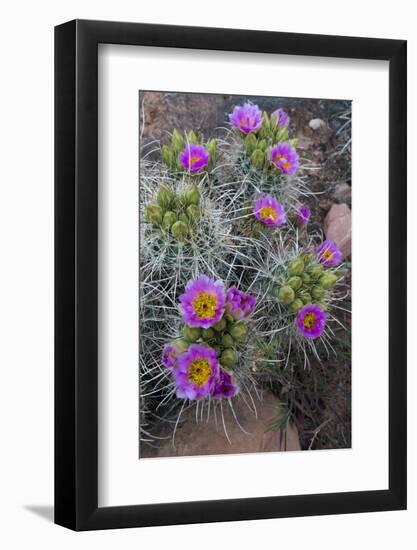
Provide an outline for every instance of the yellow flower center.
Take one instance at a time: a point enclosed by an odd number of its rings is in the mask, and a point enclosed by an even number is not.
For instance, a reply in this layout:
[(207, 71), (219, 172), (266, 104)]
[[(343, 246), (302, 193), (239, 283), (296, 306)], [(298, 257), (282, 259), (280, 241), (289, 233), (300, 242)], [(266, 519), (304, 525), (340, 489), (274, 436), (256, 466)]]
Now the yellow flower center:
[(217, 304), (217, 299), (215, 295), (210, 293), (202, 293), (197, 296), (193, 302), (193, 307), (197, 317), (203, 319), (207, 319), (213, 317), (215, 313)]
[(304, 317), (303, 320), (303, 324), (306, 329), (310, 329), (314, 327), (315, 324), (317, 319), (316, 315), (312, 312), (308, 312)]
[(287, 170), (291, 167), (291, 163), (288, 159), (287, 155), (283, 155), (277, 154), (275, 158), (275, 163), (277, 163), (278, 164), (281, 159), (283, 160), (282, 165), (285, 170)]
[(259, 212), (262, 219), (271, 220), (275, 222), (276, 221), (278, 216), (276, 210), (269, 206), (265, 206), (267, 207), (262, 207)]
[(201, 160), (201, 157), (197, 156), (192, 156), (190, 160), (190, 164), (193, 165)]
[(323, 252), (322, 256), (325, 260), (329, 261), (333, 259), (333, 254), (331, 250), (330, 249), (327, 249)]
[(198, 386), (203, 386), (207, 381), (211, 374), (211, 368), (208, 359), (197, 359), (190, 364), (188, 372), (188, 377), (189, 381)]

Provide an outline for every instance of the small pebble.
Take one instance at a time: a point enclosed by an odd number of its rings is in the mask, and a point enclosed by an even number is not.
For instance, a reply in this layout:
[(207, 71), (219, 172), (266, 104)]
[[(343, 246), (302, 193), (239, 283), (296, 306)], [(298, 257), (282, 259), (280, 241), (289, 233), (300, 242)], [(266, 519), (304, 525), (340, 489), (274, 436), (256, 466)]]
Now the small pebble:
[(326, 126), (326, 124), (322, 119), (318, 118), (314, 119), (311, 119), (309, 123), (309, 127), (315, 131), (320, 129)]

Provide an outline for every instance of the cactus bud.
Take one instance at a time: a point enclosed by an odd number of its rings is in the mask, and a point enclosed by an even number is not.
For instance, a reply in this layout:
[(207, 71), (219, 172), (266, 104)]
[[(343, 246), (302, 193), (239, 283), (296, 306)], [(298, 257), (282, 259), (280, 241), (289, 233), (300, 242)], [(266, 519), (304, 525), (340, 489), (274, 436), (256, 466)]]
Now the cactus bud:
[(305, 263), (305, 266), (307, 266), (316, 259), (316, 255), (314, 253), (310, 252), (307, 252), (303, 254), (303, 258)]
[(278, 294), (278, 298), (281, 303), (285, 305), (288, 305), (294, 300), (295, 296), (294, 289), (289, 286), (284, 286), (279, 289)]
[(189, 206), (188, 206), (186, 210), (187, 215), (190, 220), (193, 221), (197, 221), (200, 219), (201, 215), (201, 211), (199, 207), (193, 204)]
[(293, 276), (287, 281), (287, 285), (294, 289), (295, 290), (297, 290), (301, 288), (303, 282), (301, 277), (297, 276)]
[(233, 350), (233, 349), (229, 348), (225, 350), (224, 350), (221, 355), (219, 360), (220, 360), (221, 365), (227, 368), (233, 367), (236, 363), (238, 359), (237, 353)]
[(196, 133), (192, 130), (188, 132), (188, 142), (191, 144), (198, 144), (200, 141)]
[(243, 322), (238, 322), (233, 325), (229, 330), (230, 333), (232, 337), (236, 340), (242, 340), (247, 335), (248, 329), (245, 323)]
[(169, 211), (165, 213), (163, 218), (162, 225), (165, 229), (169, 229), (177, 220), (177, 218), (174, 212), (170, 211)]
[(212, 328), (202, 329), (202, 337), (204, 341), (208, 341), (214, 338), (215, 336), (215, 332)]
[(184, 201), (187, 205), (193, 205), (191, 204), (198, 206), (200, 202), (200, 193), (198, 187), (194, 185), (191, 185), (185, 190), (183, 195)]
[(224, 347), (229, 348), (233, 347), (234, 343), (233, 337), (229, 334), (227, 334), (227, 333), (223, 335), (221, 339), (221, 342)]
[(321, 264), (315, 264), (311, 266), (310, 266), (308, 270), (308, 272), (313, 280), (318, 280), (320, 277), (324, 268), (325, 267)]
[(167, 187), (163, 186), (161, 186), (158, 192), (157, 196), (156, 201), (159, 206), (164, 209), (168, 209), (170, 207), (175, 196), (175, 194), (172, 190)]
[(304, 291), (300, 293), (300, 298), (303, 302), (305, 304), (311, 304), (313, 301), (311, 294), (306, 291)]
[(171, 141), (172, 147), (176, 154), (177, 155), (184, 149), (185, 145), (185, 140), (182, 134), (176, 129), (174, 129)]
[(329, 289), (333, 287), (336, 283), (338, 281), (338, 277), (335, 273), (329, 272), (330, 273), (326, 273), (322, 274), (319, 280), (319, 283), (323, 289)]
[(288, 139), (288, 131), (287, 126), (283, 126), (285, 127), (279, 127), (275, 134), (275, 141), (280, 142), (286, 142)]
[(291, 276), (296, 275), (298, 276), (302, 274), (304, 270), (304, 261), (301, 257), (297, 257), (290, 262), (288, 266), (288, 274)]
[(324, 298), (325, 292), (324, 288), (321, 286), (316, 286), (318, 285), (312, 287), (311, 294), (314, 299), (315, 300), (320, 301)]
[(163, 162), (169, 167), (171, 167), (172, 161), (172, 156), (170, 148), (166, 145), (163, 145), (161, 149), (161, 154)]
[(163, 211), (161, 207), (159, 205), (151, 203), (152, 204), (147, 205), (145, 209), (145, 215), (146, 221), (155, 225), (159, 225), (162, 223), (163, 217)]
[(252, 154), (251, 156), (251, 160), (254, 166), (260, 169), (263, 168), (264, 163), (265, 159), (265, 155), (261, 149), (257, 148)]
[(210, 157), (210, 159), (213, 163), (216, 159), (217, 153), (217, 142), (215, 139), (212, 139), (206, 144), (206, 148), (209, 153)]
[(192, 342), (196, 342), (201, 335), (201, 330), (199, 327), (195, 327), (187, 325), (184, 325), (183, 330), (183, 335), (186, 341), (192, 343)]
[(187, 224), (180, 220), (178, 220), (172, 225), (171, 229), (172, 235), (180, 241), (185, 240), (188, 234), (188, 228)]
[(262, 115), (262, 128), (264, 129), (265, 133), (269, 131), (270, 127), (270, 122), (268, 114), (264, 111)]
[(253, 133), (249, 133), (245, 139), (245, 143), (246, 149), (247, 154), (250, 155), (253, 153), (257, 146), (257, 140), (254, 134)]
[(302, 282), (305, 284), (309, 284), (311, 282), (311, 278), (309, 274), (307, 272), (303, 272), (301, 275)]
[(213, 325), (213, 329), (218, 332), (222, 332), (226, 327), (227, 324), (225, 319), (223, 317), (222, 319)]
[(297, 138), (293, 138), (293, 139), (288, 140), (289, 144), (295, 149), (298, 145), (299, 141)]
[(189, 346), (189, 342), (183, 339), (178, 339), (171, 342), (171, 344), (175, 346), (181, 352), (186, 352)]
[(290, 305), (289, 309), (293, 312), (296, 313), (302, 308), (304, 304), (302, 300), (300, 298), (296, 298)]

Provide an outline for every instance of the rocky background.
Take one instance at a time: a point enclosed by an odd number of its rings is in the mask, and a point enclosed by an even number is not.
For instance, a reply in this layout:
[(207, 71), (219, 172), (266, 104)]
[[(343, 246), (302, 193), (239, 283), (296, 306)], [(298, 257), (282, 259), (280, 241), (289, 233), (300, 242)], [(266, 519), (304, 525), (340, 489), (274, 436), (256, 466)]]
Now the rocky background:
[[(290, 136), (299, 138), (298, 153), (315, 163), (308, 173), (309, 187), (315, 195), (306, 201), (311, 210), (311, 229), (324, 231), (326, 237), (336, 242), (343, 253), (348, 268), (351, 260), (351, 101), (345, 100), (219, 95), (145, 91), (139, 93), (141, 151), (154, 140), (168, 144), (170, 134), (174, 128), (188, 131), (192, 129), (203, 134), (205, 138), (220, 137), (227, 127), (228, 115), (235, 105), (250, 100), (269, 113), (282, 106), (290, 116)], [(176, 450), (172, 448), (171, 442), (161, 443), (159, 449), (151, 448), (141, 449), (140, 457), (207, 454), (218, 454), (226, 452), (252, 452), (351, 447), (351, 369), (350, 338), (342, 334), (336, 344), (338, 357), (314, 368), (309, 374), (316, 391), (312, 397), (306, 395), (306, 403), (300, 403), (296, 419), (284, 435), (279, 428), (271, 435), (270, 424), (280, 404), (279, 395), (267, 394), (262, 416), (263, 422), (254, 423), (253, 416), (243, 410), (240, 421), (253, 436), (245, 436), (238, 427), (232, 429), (234, 438), (232, 447), (221, 430), (209, 425), (195, 425), (195, 418), (184, 417), (176, 435)], [(350, 315), (342, 320), (350, 327)], [(158, 151), (154, 149), (153, 157), (158, 160)], [(211, 442), (209, 451), (206, 447), (208, 438)]]

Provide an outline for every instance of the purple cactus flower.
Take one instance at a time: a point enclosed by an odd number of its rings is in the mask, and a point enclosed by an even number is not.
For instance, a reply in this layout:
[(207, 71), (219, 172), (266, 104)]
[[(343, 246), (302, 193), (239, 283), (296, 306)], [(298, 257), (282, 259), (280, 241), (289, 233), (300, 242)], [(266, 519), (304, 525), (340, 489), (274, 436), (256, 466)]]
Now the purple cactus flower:
[(217, 322), (221, 319), (225, 309), (226, 295), (223, 283), (220, 281), (215, 281), (202, 274), (198, 279), (190, 281), (186, 284), (185, 292), (179, 298), (183, 315), (184, 322), (192, 326), (198, 326), (204, 328), (208, 328)]
[(212, 397), (217, 398), (230, 398), (235, 396), (239, 391), (239, 387), (234, 384), (231, 374), (224, 369), (220, 368), (217, 377), (215, 381), (212, 393)]
[(235, 287), (231, 287), (227, 292), (226, 299), (226, 311), (236, 320), (241, 320), (247, 317), (252, 313), (255, 308), (256, 304), (256, 297), (242, 292)]
[(283, 127), (287, 126), (289, 123), (289, 118), (288, 113), (281, 108), (279, 108), (271, 114), (271, 119), (275, 119), (276, 123), (276, 125), (282, 128)]
[(301, 308), (296, 317), (296, 323), (297, 327), (303, 336), (310, 339), (315, 339), (321, 336), (325, 327), (327, 316), (323, 309), (316, 304), (308, 304)]
[(269, 156), (270, 161), (278, 170), (287, 175), (292, 174), (298, 169), (299, 165), (299, 157), (294, 148), (288, 143), (279, 143), (270, 149)]
[(197, 173), (201, 171), (208, 165), (209, 161), (209, 154), (207, 150), (204, 146), (196, 144), (188, 144), (185, 148), (179, 155), (179, 160), (182, 165), (184, 169), (192, 173)]
[(325, 240), (318, 246), (317, 251), (319, 262), (328, 267), (338, 265), (342, 261), (343, 257), (342, 253), (334, 242), (329, 240)]
[(259, 130), (262, 124), (262, 113), (258, 106), (250, 103), (246, 103), (239, 106), (235, 106), (233, 112), (229, 116), (230, 123), (244, 134), (248, 134)]
[(185, 353), (179, 354), (177, 367), (173, 371), (173, 375), (176, 386), (176, 394), (178, 398), (194, 400), (210, 394), (219, 370), (219, 366), (215, 350), (205, 345), (199, 344), (192, 344)]
[(297, 221), (298, 225), (306, 225), (309, 221), (311, 213), (309, 208), (306, 206), (300, 206), (298, 210), (297, 217)]
[(178, 355), (182, 352), (175, 344), (167, 344), (164, 348), (161, 361), (164, 366), (169, 369), (176, 368)]
[(263, 196), (256, 201), (254, 209), (254, 214), (258, 220), (267, 225), (273, 226), (277, 227), (286, 223), (286, 214), (284, 208), (274, 197), (270, 196)]

